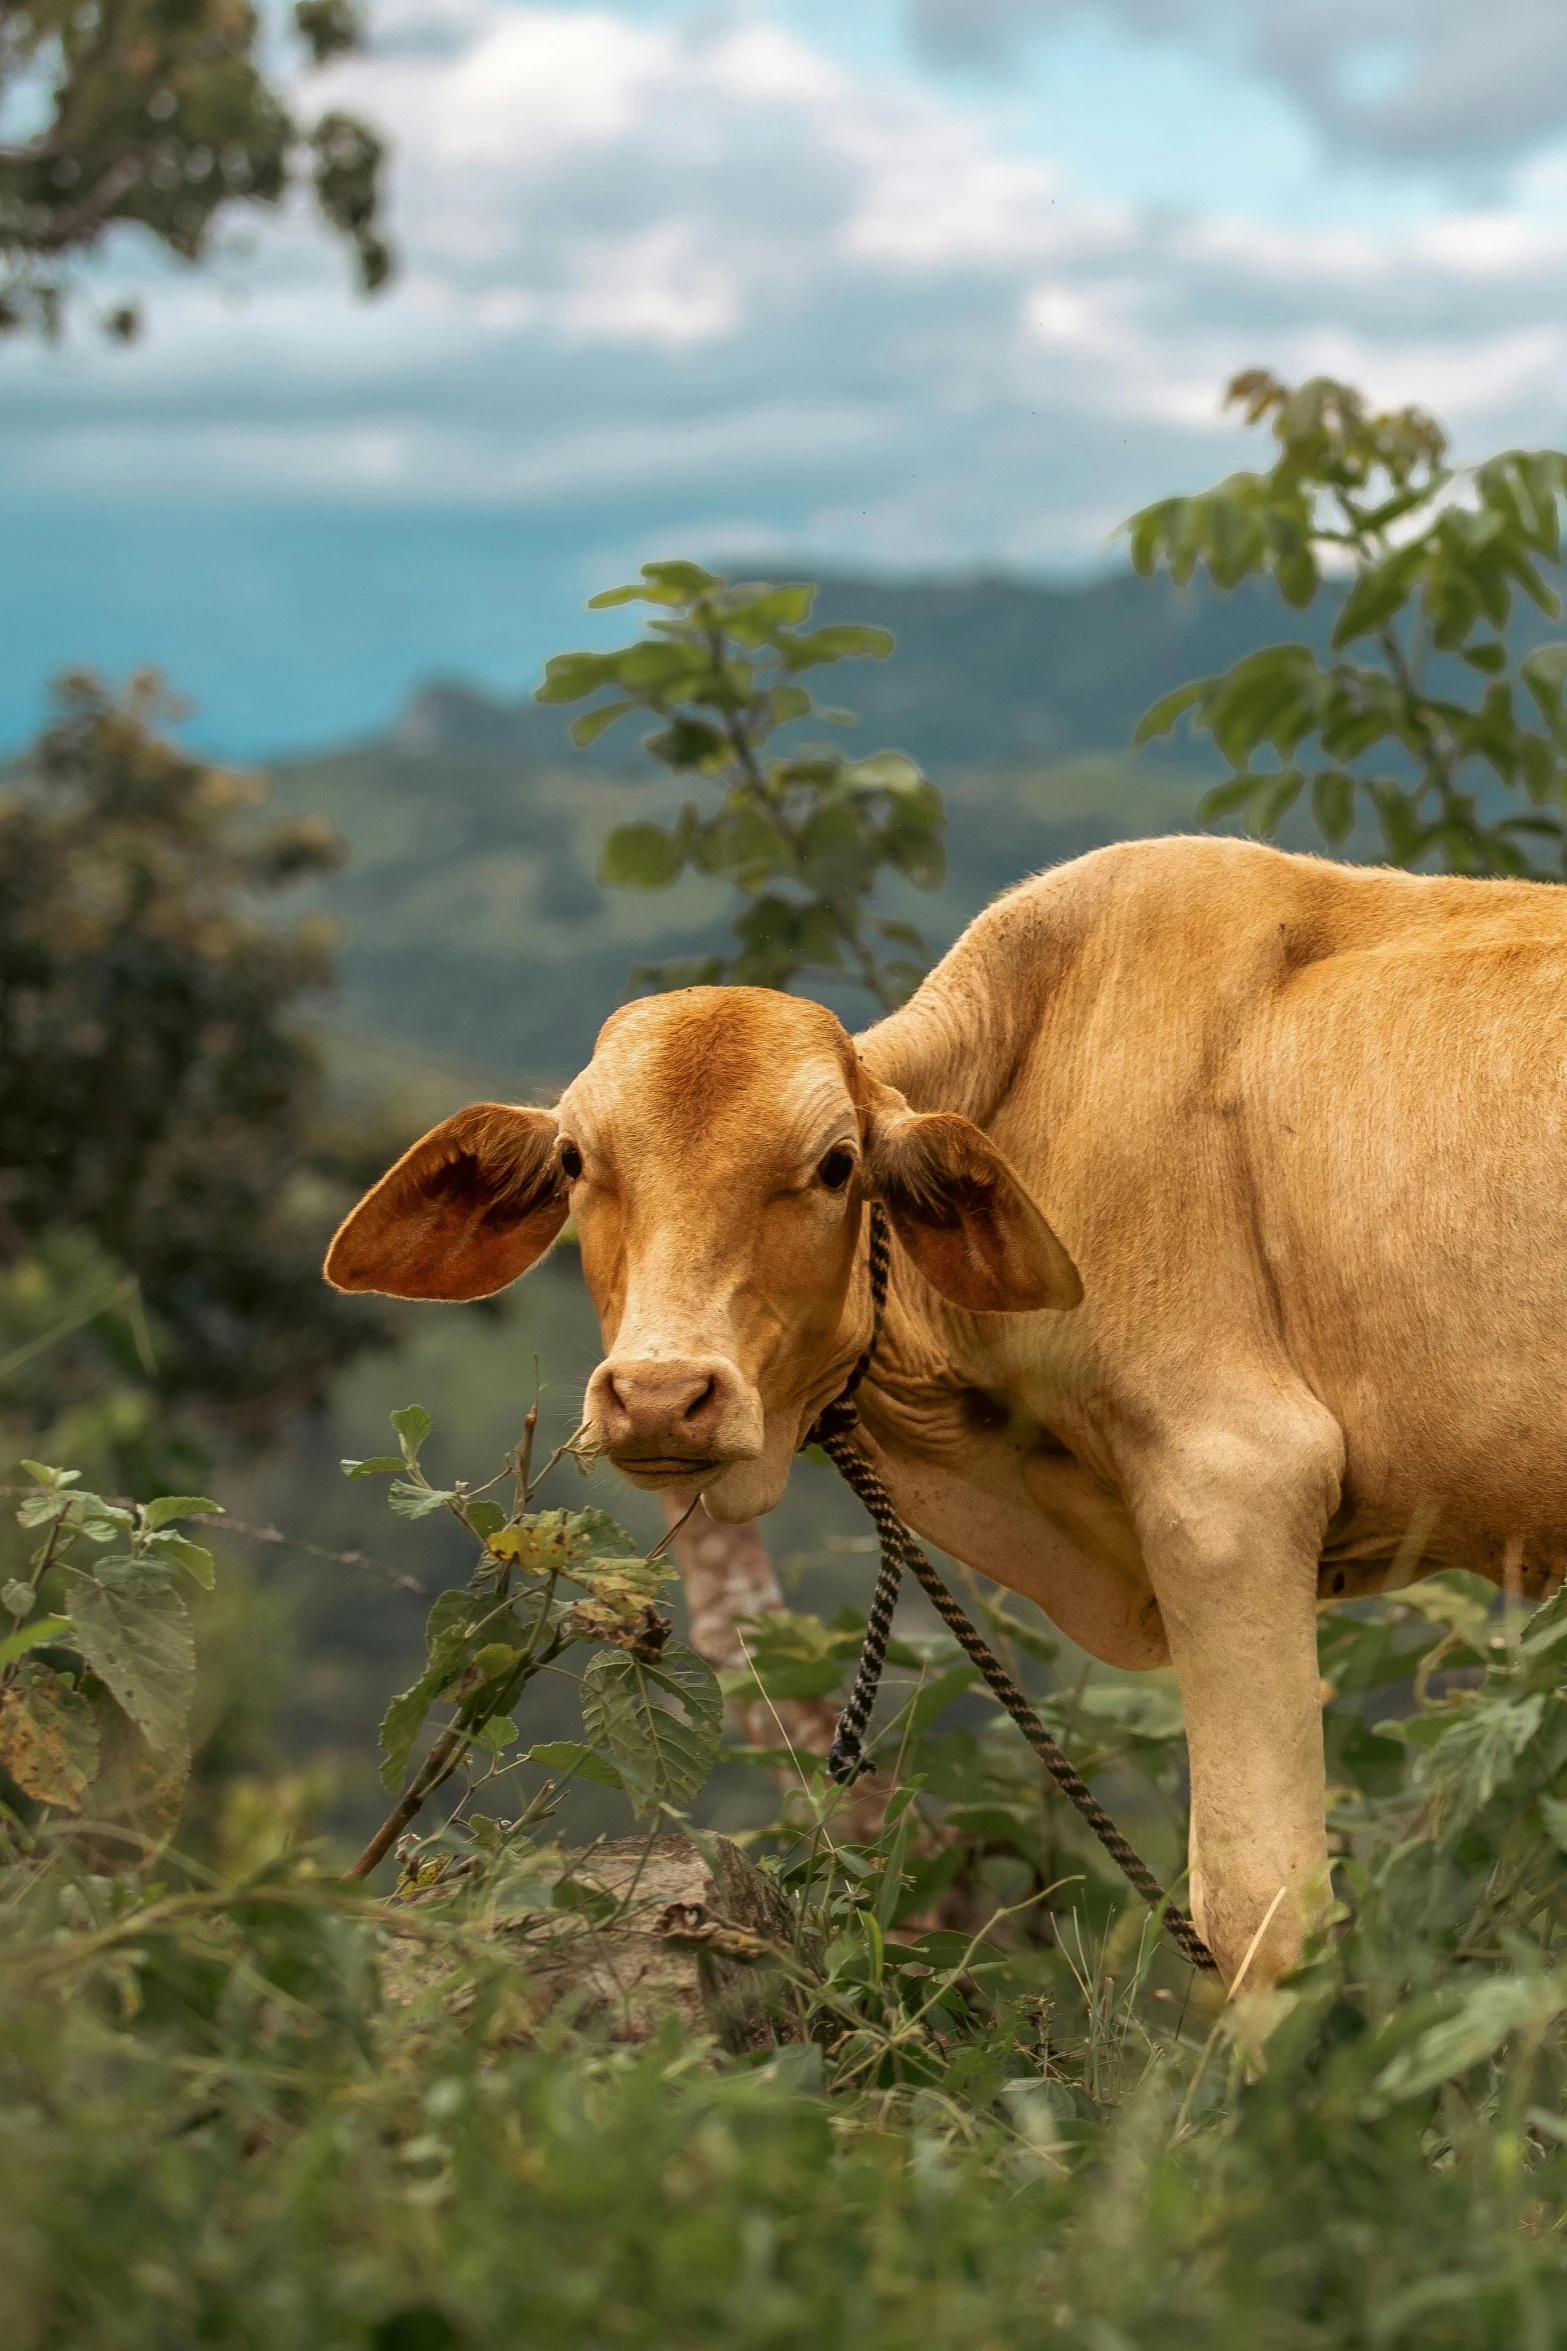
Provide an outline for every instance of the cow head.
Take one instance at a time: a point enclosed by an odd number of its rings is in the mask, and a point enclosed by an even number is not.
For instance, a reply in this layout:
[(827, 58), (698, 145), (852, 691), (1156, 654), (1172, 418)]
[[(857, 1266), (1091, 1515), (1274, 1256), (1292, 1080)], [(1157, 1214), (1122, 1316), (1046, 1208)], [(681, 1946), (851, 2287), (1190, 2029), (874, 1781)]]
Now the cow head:
[(571, 1214), (608, 1353), (588, 1385), (584, 1417), (599, 1446), (636, 1485), (702, 1495), (714, 1518), (735, 1522), (775, 1506), (806, 1428), (838, 1389), (870, 1330), (863, 1285), (849, 1299), (864, 1202), (879, 1197), (904, 1250), (940, 1297), (972, 1312), (1018, 1311), (1075, 1305), (1081, 1288), (1070, 1260), (1003, 1157), (976, 1126), (953, 1113), (917, 1114), (862, 1066), (842, 1025), (822, 1006), (767, 990), (698, 988), (630, 1003), (605, 1023), (591, 1063), (552, 1110), (478, 1103), (448, 1119), (408, 1151), (344, 1222), (325, 1261), (335, 1286), (421, 1299), (469, 1300), (497, 1292), (532, 1266)]

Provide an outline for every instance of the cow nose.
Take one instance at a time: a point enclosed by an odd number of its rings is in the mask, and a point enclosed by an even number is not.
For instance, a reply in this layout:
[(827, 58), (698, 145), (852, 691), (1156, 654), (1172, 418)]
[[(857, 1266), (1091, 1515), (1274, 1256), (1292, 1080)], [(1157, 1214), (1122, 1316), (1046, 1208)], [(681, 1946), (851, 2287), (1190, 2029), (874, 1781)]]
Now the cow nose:
[(599, 1367), (590, 1384), (588, 1408), (609, 1453), (629, 1460), (705, 1460), (733, 1452), (737, 1420), (743, 1418), (744, 1389), (736, 1368), (720, 1357), (703, 1358), (610, 1359)]

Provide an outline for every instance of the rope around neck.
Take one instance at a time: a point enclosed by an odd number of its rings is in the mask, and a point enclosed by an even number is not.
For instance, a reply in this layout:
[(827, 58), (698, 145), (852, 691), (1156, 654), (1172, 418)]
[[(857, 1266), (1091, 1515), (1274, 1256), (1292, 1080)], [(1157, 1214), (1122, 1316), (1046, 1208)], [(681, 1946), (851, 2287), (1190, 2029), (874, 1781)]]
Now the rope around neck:
[(819, 1444), (869, 1512), (881, 1542), (881, 1562), (854, 1684), (838, 1721), (826, 1768), (834, 1781), (847, 1787), (868, 1767), (864, 1741), (882, 1675), (903, 1571), (909, 1571), (1054, 1780), (1193, 1966), (1216, 1974), (1214, 1958), (1189, 1917), (1172, 1901), (1047, 1730), (1017, 1682), (997, 1658), (902, 1521), (880, 1476), (850, 1439), (859, 1418), (854, 1399), (875, 1355), (885, 1311), (890, 1263), (890, 1233), (885, 1211), (878, 1201), (871, 1206), (869, 1272), (873, 1312), (872, 1336), (838, 1397), (818, 1416), (805, 1442)]

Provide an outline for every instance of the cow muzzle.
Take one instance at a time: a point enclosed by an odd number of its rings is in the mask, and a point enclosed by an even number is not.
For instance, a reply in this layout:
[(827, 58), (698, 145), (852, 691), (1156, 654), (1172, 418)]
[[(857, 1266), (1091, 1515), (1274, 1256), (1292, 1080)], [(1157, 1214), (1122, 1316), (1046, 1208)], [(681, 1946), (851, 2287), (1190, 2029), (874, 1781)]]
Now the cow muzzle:
[(763, 1447), (763, 1417), (760, 1396), (732, 1362), (723, 1357), (615, 1357), (603, 1362), (590, 1380), (585, 1401), (588, 1428), (613, 1463), (635, 1483), (656, 1487), (683, 1484), (717, 1473), (734, 1462), (756, 1459)]

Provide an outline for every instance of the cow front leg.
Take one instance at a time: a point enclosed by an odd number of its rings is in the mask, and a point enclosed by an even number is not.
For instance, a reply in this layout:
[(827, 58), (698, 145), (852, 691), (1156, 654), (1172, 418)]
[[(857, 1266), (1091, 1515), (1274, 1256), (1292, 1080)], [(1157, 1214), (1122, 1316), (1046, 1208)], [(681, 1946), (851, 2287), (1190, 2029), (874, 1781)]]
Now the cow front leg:
[(1193, 1915), (1229, 1984), (1245, 1964), (1248, 1988), (1266, 1984), (1298, 1959), (1306, 1930), (1325, 1916), (1329, 1899), (1324, 1813), (1324, 1770), (1316, 1627), (1317, 1566), (1325, 1527), (1337, 1502), (1343, 1448), (1338, 1429), (1313, 1401), (1274, 1424), (1206, 1433), (1162, 1448), (1136, 1465), (1132, 1507), (1181, 1693), (1190, 1757)]

